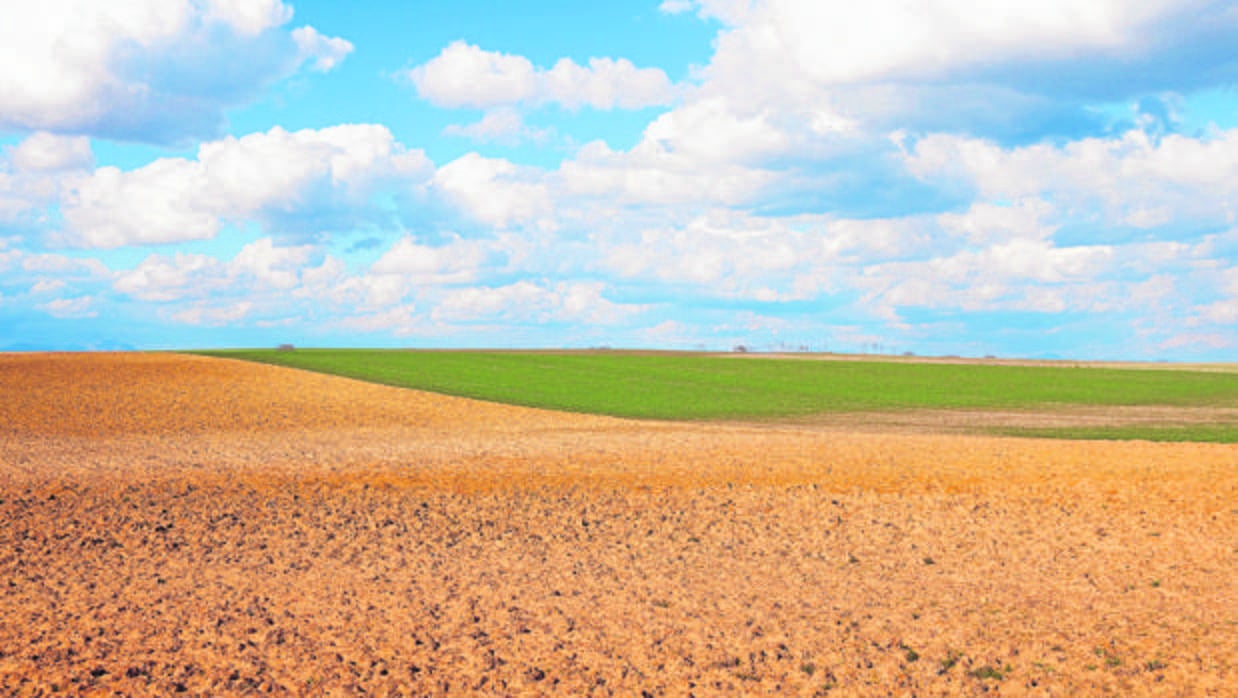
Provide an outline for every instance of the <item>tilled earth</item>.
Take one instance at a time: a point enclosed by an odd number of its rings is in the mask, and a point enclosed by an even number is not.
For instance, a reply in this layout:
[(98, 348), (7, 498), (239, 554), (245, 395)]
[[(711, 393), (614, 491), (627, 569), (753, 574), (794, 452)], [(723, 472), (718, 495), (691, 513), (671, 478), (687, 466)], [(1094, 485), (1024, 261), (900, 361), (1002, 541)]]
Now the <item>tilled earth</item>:
[(668, 424), (563, 414), (482, 403), (227, 360), (148, 354), (0, 355), (0, 693), (7, 695), (233, 695), (739, 695), (1234, 695), (1238, 649), (1238, 448), (1224, 445), (1068, 442), (757, 425)]

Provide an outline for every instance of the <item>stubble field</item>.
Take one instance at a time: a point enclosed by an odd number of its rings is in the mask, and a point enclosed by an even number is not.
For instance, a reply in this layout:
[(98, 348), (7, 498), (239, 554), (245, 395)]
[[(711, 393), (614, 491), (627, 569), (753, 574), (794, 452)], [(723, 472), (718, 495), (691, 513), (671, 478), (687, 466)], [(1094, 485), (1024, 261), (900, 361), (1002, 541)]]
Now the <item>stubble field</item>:
[(204, 357), (134, 354), (0, 356), (0, 693), (15, 694), (569, 695), (974, 695), (1231, 695), (1238, 644), (1238, 447), (1226, 444), (1055, 441), (825, 427), (654, 422), (565, 414), (447, 397), (281, 368)]

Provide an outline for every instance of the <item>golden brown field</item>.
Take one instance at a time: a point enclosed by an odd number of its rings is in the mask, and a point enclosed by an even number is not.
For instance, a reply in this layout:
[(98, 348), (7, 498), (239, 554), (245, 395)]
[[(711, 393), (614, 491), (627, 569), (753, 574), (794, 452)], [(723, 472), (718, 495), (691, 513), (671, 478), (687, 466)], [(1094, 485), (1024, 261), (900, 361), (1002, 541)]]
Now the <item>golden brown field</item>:
[(1238, 448), (1227, 445), (1063, 442), (804, 426), (667, 424), (562, 414), (469, 401), (228, 360), (145, 354), (0, 355), (0, 693), (8, 695), (235, 695), (975, 695), (1235, 695), (1238, 648)]

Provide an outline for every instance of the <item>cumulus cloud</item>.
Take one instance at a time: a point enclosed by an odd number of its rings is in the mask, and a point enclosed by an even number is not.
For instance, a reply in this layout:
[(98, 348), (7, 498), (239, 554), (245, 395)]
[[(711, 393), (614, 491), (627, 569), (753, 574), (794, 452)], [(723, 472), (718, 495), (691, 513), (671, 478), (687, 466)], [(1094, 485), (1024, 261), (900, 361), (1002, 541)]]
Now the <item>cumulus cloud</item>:
[(1014, 239), (976, 250), (966, 249), (953, 254), (921, 261), (892, 262), (865, 267), (855, 281), (858, 288), (868, 289), (865, 300), (880, 316), (897, 321), (899, 310), (905, 308), (943, 308), (974, 312), (1001, 310), (1059, 313), (1068, 310), (1092, 310), (1097, 294), (1096, 278), (1108, 269), (1114, 254), (1109, 246), (1056, 247), (1047, 241)]
[[(698, 72), (701, 93), (727, 96), (736, 104), (757, 104), (788, 113), (815, 106), (874, 133), (907, 127), (918, 132), (941, 131), (978, 133), (1007, 142), (1031, 142), (1048, 135), (1098, 134), (1111, 124), (1108, 118), (1089, 108), (1089, 101), (1141, 100), (1150, 93), (1230, 85), (1238, 74), (1238, 60), (1230, 49), (1238, 20), (1231, 3), (1214, 0), (1143, 0), (1134, 3), (1117, 0), (996, 3), (973, 0), (876, 1), (864, 3), (830, 3), (813, 0), (701, 0), (691, 3), (702, 17), (720, 20), (726, 27), (718, 34), (710, 64)], [(664, 11), (684, 11), (689, 2), (664, 4)]]
[(397, 275), (414, 285), (460, 284), (475, 280), (479, 269), (488, 255), (485, 244), (480, 241), (456, 239), (445, 245), (437, 247), (419, 244), (409, 236), (398, 241), (371, 266), (370, 271), (375, 274), (388, 275)]
[(674, 97), (674, 88), (663, 71), (656, 68), (639, 68), (626, 59), (592, 58), (585, 67), (565, 57), (549, 69), (538, 68), (524, 56), (488, 51), (461, 40), (448, 45), (435, 58), (402, 74), (412, 82), (420, 96), (437, 106), (459, 108), (489, 108), (521, 104), (536, 105), (554, 103), (569, 109), (577, 109), (586, 106), (596, 109), (635, 109), (668, 104)]
[(268, 237), (246, 244), (231, 260), (224, 262), (208, 255), (179, 253), (169, 256), (154, 254), (148, 256), (134, 268), (118, 274), (113, 285), (114, 290), (144, 301), (164, 303), (192, 297), (201, 298), (229, 289), (237, 293), (256, 294), (293, 289), (300, 284), (301, 270), (307, 266), (314, 252), (313, 247), (306, 245), (287, 247), (278, 246)]
[(664, 0), (659, 6), (659, 11), (669, 14), (678, 14), (690, 11), (694, 6), (693, 0)]
[(120, 274), (114, 285), (115, 290), (143, 301), (164, 302), (176, 300), (192, 292), (197, 293), (209, 292), (210, 288), (204, 281), (205, 272), (215, 272), (221, 265), (216, 259), (205, 255), (178, 253), (169, 258), (158, 254), (149, 256), (131, 270)]
[(342, 38), (324, 36), (308, 25), (293, 30), (291, 35), (297, 47), (301, 60), (312, 61), (313, 69), (319, 72), (327, 72), (335, 68), (354, 48), (352, 43)]
[(205, 304), (197, 304), (192, 307), (169, 314), (171, 319), (182, 324), (218, 327), (235, 323), (247, 317), (254, 307), (253, 303), (246, 301), (241, 301), (223, 306), (213, 306)]
[(562, 163), (558, 173), (565, 193), (583, 197), (604, 197), (607, 201), (623, 204), (688, 205), (739, 205), (759, 199), (766, 186), (777, 180), (774, 173), (758, 167), (725, 162), (700, 163), (691, 155), (667, 148), (658, 142), (646, 139), (629, 151), (615, 151), (602, 141), (591, 142), (580, 148), (574, 159)]
[(5, 149), (0, 155), (0, 222), (12, 223), (44, 215), (45, 208), (86, 176), (94, 161), (93, 153), (88, 139), (84, 137), (64, 137), (44, 132), (36, 132), (14, 146)]
[[(1146, 51), (1165, 51), (1164, 42), (1179, 43), (1207, 33), (1209, 20), (1232, 24), (1235, 18), (1226, 15), (1227, 4), (1210, 0), (1143, 0), (1134, 3), (1121, 0), (1046, 0), (1042, 2), (994, 3), (977, 0), (928, 0), (912, 3), (895, 0), (875, 0), (864, 3), (823, 3), (812, 0), (773, 0), (746, 2), (706, 0), (697, 4), (703, 13), (733, 25), (718, 38), (717, 51), (709, 70), (754, 72), (777, 67), (777, 73), (825, 86), (880, 81), (922, 80), (965, 71), (988, 72), (995, 63), (1045, 62), (1068, 58), (1093, 57), (1124, 60)], [(1174, 35), (1188, 28), (1188, 36)]]
[(276, 0), (143, 0), (121, 3), (102, 3), (91, 0), (50, 0), (36, 4), (10, 4), (0, 25), (0, 63), (10, 67), (0, 74), (0, 129), (40, 130), (159, 142), (180, 140), (192, 135), (208, 135), (220, 129), (223, 108), (243, 102), (271, 82), (287, 75), (308, 60), (318, 69), (332, 68), (348, 51), (347, 41), (324, 37), (308, 26), (291, 36), (280, 28), (292, 18), (292, 8)]
[(240, 138), (230, 137), (200, 145), (196, 159), (163, 158), (129, 172), (113, 167), (100, 168), (63, 198), (64, 242), (81, 246), (107, 248), (127, 245), (167, 243), (212, 238), (225, 222), (242, 223), (252, 220), (268, 220), (284, 214), (299, 214), (332, 206), (362, 205), (375, 184), (391, 180), (413, 183), (426, 178), (434, 168), (421, 151), (404, 149), (385, 127), (374, 125), (345, 125), (318, 130), (286, 131), (278, 127)]
[(8, 160), (16, 170), (30, 172), (55, 172), (67, 170), (90, 168), (94, 162), (93, 153), (88, 137), (65, 137), (45, 132), (36, 132), (28, 137), (8, 152)]
[(476, 153), (469, 153), (437, 169), (431, 185), (457, 206), (485, 225), (501, 229), (514, 224), (547, 223), (552, 207), (549, 190), (540, 171), (533, 168), (524, 168), (502, 158), (487, 158)]
[(479, 121), (467, 125), (450, 124), (442, 131), (445, 135), (462, 137), (483, 143), (494, 142), (506, 145), (513, 145), (528, 140), (543, 143), (554, 132), (550, 129), (533, 128), (527, 125), (519, 111), (509, 107), (499, 107), (487, 110)]
[(59, 298), (37, 305), (38, 309), (52, 316), (60, 319), (75, 318), (96, 317), (98, 313), (94, 308), (94, 299), (88, 295), (71, 298)]
[(560, 282), (552, 284), (523, 280), (509, 285), (496, 287), (471, 287), (452, 290), (446, 293), (430, 315), (437, 322), (456, 322), (481, 320), (515, 322), (566, 322), (599, 325), (613, 324), (633, 313), (641, 311), (640, 307), (613, 303), (604, 297), (605, 284), (601, 282)]
[(1099, 205), (1109, 222), (1141, 228), (1152, 228), (1182, 219), (1233, 223), (1236, 213), (1233, 202), (1238, 192), (1238, 128), (1199, 138), (1171, 134), (1155, 141), (1142, 131), (1131, 131), (1114, 138), (1090, 138), (1059, 145), (1046, 143), (1008, 149), (986, 140), (962, 136), (937, 134), (921, 139), (907, 155), (907, 168), (921, 178), (954, 178), (974, 187), (980, 196), (988, 198), (1050, 197), (1083, 213)]
[(780, 286), (789, 281), (792, 270), (820, 261), (822, 252), (815, 235), (793, 229), (784, 222), (768, 220), (721, 211), (695, 218), (682, 228), (646, 229), (635, 239), (613, 243), (604, 247), (601, 253), (605, 266), (623, 277), (644, 277), (672, 283), (700, 286), (700, 291), (714, 296), (740, 296), (755, 297), (768, 294), (770, 286)]

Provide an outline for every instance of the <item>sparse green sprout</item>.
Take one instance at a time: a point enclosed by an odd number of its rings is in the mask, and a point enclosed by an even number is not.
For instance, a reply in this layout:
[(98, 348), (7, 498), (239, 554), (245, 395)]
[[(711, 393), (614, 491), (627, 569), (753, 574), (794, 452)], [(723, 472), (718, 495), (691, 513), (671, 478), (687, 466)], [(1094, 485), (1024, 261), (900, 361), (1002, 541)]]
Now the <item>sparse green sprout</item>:
[(1005, 674), (1012, 670), (1008, 664), (1004, 669), (999, 669), (989, 665), (984, 665), (968, 672), (972, 677), (983, 680), (989, 679), (1000, 680), (1005, 679)]

